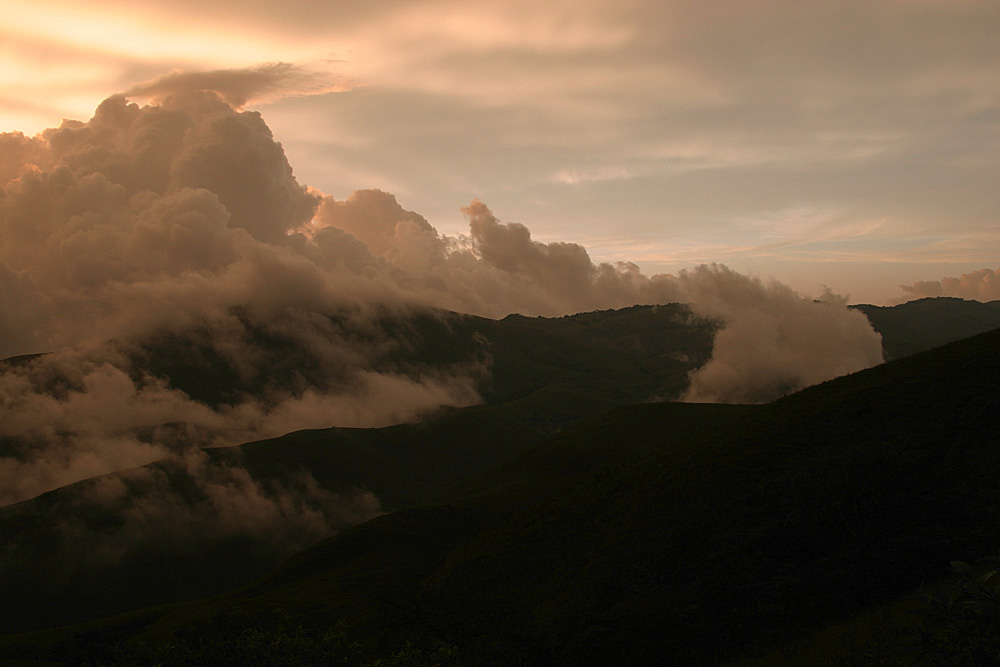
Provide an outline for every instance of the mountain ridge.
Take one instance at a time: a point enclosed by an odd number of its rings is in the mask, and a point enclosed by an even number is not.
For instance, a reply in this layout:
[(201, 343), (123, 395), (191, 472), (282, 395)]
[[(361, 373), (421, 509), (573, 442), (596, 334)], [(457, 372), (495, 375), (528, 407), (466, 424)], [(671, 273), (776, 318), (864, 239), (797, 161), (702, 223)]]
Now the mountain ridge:
[[(927, 419), (928, 404), (939, 403), (946, 406), (955, 403), (945, 392), (928, 384), (928, 377), (947, 378), (950, 371), (967, 378), (960, 381), (960, 389), (968, 397), (970, 390), (976, 387), (985, 398), (995, 394), (995, 383), (983, 382), (968, 386), (968, 378), (983, 377), (983, 370), (967, 364), (957, 371), (947, 353), (939, 353), (937, 366), (921, 356), (919, 370), (910, 378), (899, 376), (891, 383), (893, 393), (898, 396), (911, 390), (913, 407), (903, 409), (898, 399), (895, 402), (897, 412), (892, 419), (872, 422), (886, 388), (874, 382), (866, 393), (855, 387), (853, 400), (843, 399), (850, 393), (845, 389), (858, 381), (847, 379), (820, 384), (815, 390), (810, 389), (791, 395), (767, 406), (721, 406), (712, 404), (666, 404), (663, 406), (631, 406), (614, 408), (614, 402), (620, 399), (623, 383), (616, 386), (613, 375), (611, 385), (603, 385), (599, 381), (588, 389), (586, 386), (577, 384), (583, 376), (572, 356), (562, 355), (567, 361), (555, 375), (549, 375), (550, 381), (536, 386), (539, 363), (561, 358), (549, 354), (549, 347), (532, 347), (535, 369), (526, 373), (519, 370), (500, 385), (509, 389), (519, 386), (525, 389), (509, 391), (508, 396), (514, 398), (501, 404), (505, 407), (498, 413), (499, 404), (446, 411), (425, 424), (404, 425), (382, 430), (416, 433), (437, 422), (437, 435), (430, 435), (429, 443), (443, 436), (452, 438), (455, 445), (441, 450), (441, 466), (450, 467), (445, 463), (462, 450), (462, 438), (474, 437), (475, 430), (484, 423), (482, 419), (493, 420), (485, 432), (495, 435), (498, 446), (491, 451), (481, 452), (478, 461), (470, 460), (466, 467), (455, 468), (450, 478), (434, 471), (438, 463), (427, 466), (427, 473), (419, 473), (419, 467), (405, 464), (406, 475), (394, 473), (385, 479), (384, 488), (397, 488), (397, 501), (391, 501), (382, 509), (401, 509), (402, 511), (375, 520), (372, 526), (394, 525), (397, 521), (411, 526), (410, 535), (436, 536), (434, 539), (442, 539), (441, 545), (430, 550), (438, 555), (439, 560), (447, 557), (451, 564), (442, 570), (427, 570), (404, 585), (406, 589), (414, 592), (414, 599), (422, 600), (422, 604), (441, 611), (434, 613), (444, 615), (430, 624), (450, 629), (448, 639), (451, 640), (456, 632), (463, 637), (467, 632), (470, 619), (479, 618), (482, 624), (495, 623), (488, 610), (479, 610), (476, 614), (449, 612), (446, 601), (450, 595), (440, 592), (450, 590), (450, 573), (467, 571), (474, 581), (477, 569), (468, 570), (468, 562), (455, 554), (459, 553), (471, 554), (481, 553), (483, 549), (474, 545), (483, 544), (482, 537), (473, 538), (495, 522), (495, 527), (485, 532), (499, 531), (498, 535), (517, 535), (520, 530), (529, 530), (529, 527), (532, 525), (532, 511), (543, 506), (557, 509), (565, 513), (566, 508), (547, 494), (555, 487), (573, 490), (572, 493), (585, 498), (588, 484), (598, 484), (594, 487), (607, 490), (606, 498), (612, 499), (631, 488), (630, 494), (649, 487), (648, 482), (635, 482), (645, 478), (641, 473), (644, 465), (647, 469), (657, 465), (656, 448), (649, 439), (659, 432), (657, 420), (643, 416), (646, 411), (660, 411), (661, 417), (668, 415), (674, 425), (673, 447), (695, 447), (683, 464), (694, 470), (704, 465), (707, 450), (702, 446), (710, 439), (705, 429), (715, 429), (716, 438), (729, 442), (732, 449), (738, 438), (733, 424), (745, 424), (740, 427), (758, 433), (757, 439), (791, 440), (793, 441), (805, 439), (814, 445), (832, 437), (829, 434), (840, 428), (838, 424), (862, 421), (870, 426), (871, 433), (894, 443), (899, 439), (898, 423), (900, 416), (913, 420)], [(327, 491), (350, 492), (350, 485), (339, 487), (335, 477), (323, 478), (324, 467), (330, 471), (342, 466), (347, 459), (331, 458), (329, 463), (319, 465), (316, 452), (310, 450), (316, 441), (312, 437), (354, 437), (358, 445), (375, 436), (377, 432), (367, 429), (333, 429), (333, 430), (303, 431), (275, 439), (247, 444), (229, 449), (207, 450), (206, 455), (214, 463), (241, 467), (258, 484), (270, 483), (268, 480), (283, 480), (300, 467), (311, 471), (320, 487)], [(561, 651), (572, 651), (565, 634), (571, 631), (556, 629), (553, 619), (586, 616), (594, 613), (592, 603), (571, 600), (573, 597), (570, 583), (551, 583), (545, 586), (556, 586), (555, 591), (562, 591), (559, 595), (524, 594), (523, 600), (534, 600), (534, 613), (543, 619), (548, 619), (542, 625), (544, 632), (526, 621), (516, 628), (508, 628), (499, 635), (508, 637), (507, 651), (518, 640), (538, 642), (545, 646), (562, 646)], [(619, 348), (628, 350), (637, 333), (633, 318), (649, 316), (653, 309), (638, 307), (617, 315), (614, 312), (597, 312), (564, 319), (563, 325), (571, 327), (575, 336), (588, 327), (586, 322), (614, 321), (616, 317), (625, 317), (623, 326), (607, 329), (610, 339), (625, 341)], [(576, 426), (562, 431), (542, 449), (533, 444), (574, 419), (571, 414), (583, 416), (614, 408), (612, 411), (586, 423), (584, 438), (597, 443), (590, 450), (580, 446), (580, 440), (573, 441), (581, 433)], [(391, 646), (394, 640), (403, 641), (404, 637), (380, 636), (377, 627), (391, 626), (401, 619), (391, 614), (387, 618), (385, 606), (368, 609), (364, 614), (374, 614), (372, 624), (359, 626), (370, 638), (381, 637), (378, 641), (384, 646)], [(51, 601), (63, 601), (67, 614), (57, 620), (53, 617), (36, 627), (80, 620), (79, 610), (74, 610), (74, 604), (82, 608), (91, 589), (81, 586), (81, 596), (76, 603), (68, 603), (58, 585), (51, 587)], [(959, 421), (968, 412), (970, 423), (979, 424), (981, 428), (994, 428), (989, 418), (984, 418), (981, 409), (954, 410), (955, 419), (944, 421), (956, 428), (955, 418)], [(383, 586), (403, 586), (398, 577), (385, 576), (385, 573), (375, 566), (368, 574), (357, 570), (351, 577), (374, 578)], [(617, 437), (623, 441), (610, 448), (596, 434), (601, 428), (609, 429), (613, 433), (617, 428), (622, 432)], [(9, 590), (15, 598), (24, 597), (26, 599), (40, 591), (33, 592), (30, 578), (22, 581), (22, 588)], [(291, 559), (272, 576), (278, 576), (279, 571), (288, 577), (294, 564), (303, 562), (313, 550), (304, 550), (303, 555)], [(511, 318), (520, 327), (544, 326), (548, 322), (533, 318)], [(942, 432), (940, 425), (930, 424), (918, 436), (924, 439), (935, 433), (943, 437), (947, 431)], [(516, 441), (515, 449), (523, 449), (525, 453), (490, 467), (489, 461), (499, 461), (512, 452), (510, 443)], [(613, 483), (609, 481), (614, 475), (624, 475), (630, 465), (634, 471), (627, 473), (636, 478), (626, 484), (623, 480)], [(784, 411), (786, 416), (779, 420), (780, 426), (761, 425), (772, 417), (765, 416)], [(656, 374), (638, 384), (641, 392), (657, 386)], [(577, 517), (563, 522), (566, 525), (587, 525), (588, 517), (580, 517), (571, 512), (567, 516)], [(424, 618), (418, 625), (427, 624), (427, 612), (420, 612), (398, 627), (409, 627), (416, 619)], [(175, 617), (167, 626), (155, 626), (150, 630), (151, 636), (164, 632), (163, 628), (172, 625), (178, 627), (184, 624)], [(713, 475), (733, 463), (722, 463), (728, 461), (732, 454), (719, 455), (724, 457), (712, 464), (717, 469)], [(489, 654), (489, 646), (469, 644), (466, 649), (483, 655)], [(358, 532), (370, 529), (349, 529), (343, 533), (342, 541), (357, 539)], [(827, 392), (827, 398), (819, 401), (819, 407), (809, 405), (816, 392)], [(530, 579), (515, 575), (506, 587), (511, 591), (519, 590), (514, 582)], [(559, 535), (549, 527), (543, 529), (530, 528), (540, 535)], [(213, 557), (225, 562), (230, 557), (225, 550), (217, 551)], [(898, 591), (905, 587), (901, 582), (879, 584)], [(816, 424), (800, 425), (797, 432), (793, 425), (806, 419), (807, 414)], [(841, 600), (830, 608), (850, 608), (850, 601)], [(639, 572), (658, 572), (657, 568), (647, 564), (639, 568)], [(462, 533), (455, 529), (456, 525), (465, 525), (473, 532)], [(27, 519), (28, 523), (44, 523), (40, 515)], [(582, 596), (609, 594), (596, 592), (584, 593), (584, 587), (577, 593)], [(145, 597), (141, 594), (130, 605), (139, 606)], [(827, 462), (834, 467), (843, 464), (835, 457)], [(516, 346), (505, 353), (517, 360)], [(607, 367), (608, 359), (599, 360), (598, 368)], [(954, 387), (954, 381), (940, 382), (940, 386)], [(626, 577), (641, 578), (648, 576), (633, 572)], [(102, 584), (99, 577), (92, 585), (99, 589)], [(478, 599), (480, 595), (460, 595), (464, 600), (470, 597)], [(559, 449), (558, 442), (566, 443), (569, 449)], [(609, 582), (601, 583), (597, 589), (607, 589)], [(908, 361), (894, 362), (886, 367), (901, 368), (896, 364)], [(622, 368), (621, 362), (612, 363), (611, 368)], [(244, 590), (251, 590), (256, 585), (259, 589), (261, 580)], [(787, 502), (775, 498), (778, 507)], [(430, 528), (418, 528), (424, 520)], [(680, 482), (676, 475), (670, 478), (678, 485)], [(23, 559), (11, 558), (9, 562), (23, 562)], [(48, 604), (44, 595), (40, 598), (42, 605)], [(576, 562), (566, 554), (566, 563)], [(511, 523), (519, 515), (522, 523)], [(819, 428), (818, 435), (810, 432), (812, 428)], [(616, 472), (613, 475), (606, 470), (608, 466)], [(595, 381), (602, 376), (601, 372), (594, 375)], [(428, 566), (441, 566), (436, 560)], [(606, 641), (607, 646), (622, 644)], [(113, 578), (116, 574), (114, 569), (108, 571)], [(859, 456), (852, 448), (850, 456)], [(351, 605), (345, 603), (343, 609), (350, 609)], [(787, 483), (779, 478), (774, 483)], [(275, 469), (285, 467), (275, 475)], [(641, 558), (653, 558), (647, 553)], [(779, 471), (789, 467), (777, 466)], [(199, 586), (190, 588), (192, 594)], [(593, 349), (601, 349), (602, 342)], [(429, 546), (427, 539), (420, 542)], [(466, 517), (456, 521), (455, 516)], [(391, 596), (384, 596), (384, 600), (390, 600)], [(470, 475), (464, 482), (461, 477)], [(503, 567), (512, 568), (509, 562)], [(635, 554), (645, 553), (640, 549)], [(426, 638), (426, 633), (417, 634)], [(864, 400), (857, 397), (864, 394)], [(587, 504), (581, 500), (581, 507)], [(611, 386), (610, 393), (605, 387)], [(657, 614), (666, 613), (661, 609)], [(967, 433), (961, 437), (970, 437)], [(653, 578), (662, 577), (662, 573)], [(241, 548), (246, 550), (246, 543)], [(590, 458), (585, 454), (591, 452)]]
[[(258, 582), (212, 601), (154, 611), (136, 639), (153, 643), (191, 622), (233, 607), (252, 615), (278, 606), (309, 627), (340, 617), (376, 651), (408, 641), (453, 643), (470, 663), (576, 664), (627, 659), (639, 665), (668, 659), (699, 665), (764, 650), (790, 637), (847, 617), (944, 575), (949, 560), (990, 555), (998, 522), (989, 510), (1000, 497), (992, 481), (1000, 471), (1000, 455), (991, 448), (1000, 432), (1000, 396), (995, 378), (1000, 368), (1000, 331), (994, 331), (806, 389), (769, 405), (653, 404), (626, 406), (566, 430), (459, 486), (430, 504), (383, 516), (310, 548)], [(546, 460), (562, 462), (563, 481), (547, 474)], [(704, 413), (701, 421), (678, 418), (693, 412)]]

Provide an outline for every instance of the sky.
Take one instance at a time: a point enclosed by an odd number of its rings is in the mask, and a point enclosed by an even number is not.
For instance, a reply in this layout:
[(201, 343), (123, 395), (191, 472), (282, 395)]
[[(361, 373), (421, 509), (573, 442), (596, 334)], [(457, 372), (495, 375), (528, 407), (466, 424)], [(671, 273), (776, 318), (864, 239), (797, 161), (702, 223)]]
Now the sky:
[(468, 234), (469, 219), (461, 210), (477, 198), (501, 219), (526, 225), (536, 241), (581, 243), (595, 261), (633, 261), (649, 275), (715, 262), (766, 279), (775, 278), (804, 295), (819, 295), (824, 285), (856, 302), (888, 303), (931, 294), (998, 299), (1000, 254), (1000, 3), (956, 0), (835, 1), (732, 1), (376, 2), (120, 0), (5, 2), (0, 37), (0, 130), (35, 134), (68, 118), (87, 121), (104, 98), (119, 92), (142, 104), (157, 93), (149, 84), (173, 72), (243, 71), (264, 76), (230, 100), (261, 113), (301, 183), (342, 200), (358, 189), (377, 188), (393, 194), (404, 209), (417, 212), (445, 235)]

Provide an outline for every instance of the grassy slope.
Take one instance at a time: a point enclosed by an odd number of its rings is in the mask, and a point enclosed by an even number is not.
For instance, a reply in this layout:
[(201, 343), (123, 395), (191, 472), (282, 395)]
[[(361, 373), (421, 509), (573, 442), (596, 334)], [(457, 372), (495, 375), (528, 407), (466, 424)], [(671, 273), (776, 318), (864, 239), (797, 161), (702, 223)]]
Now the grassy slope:
[(944, 574), (950, 559), (974, 560), (997, 550), (1000, 459), (1000, 332), (993, 332), (812, 388), (767, 406), (646, 405), (623, 408), (566, 431), (462, 485), (437, 502), (379, 518), (311, 548), (254, 585), (214, 601), (150, 612), (142, 639), (162, 637), (196, 617), (234, 606), (250, 611), (280, 607), (308, 623), (328, 623), (346, 616), (360, 637), (391, 647), (404, 639), (438, 638), (458, 645), (469, 661), (586, 664), (667, 662), (708, 663), (762, 650), (897, 597)]

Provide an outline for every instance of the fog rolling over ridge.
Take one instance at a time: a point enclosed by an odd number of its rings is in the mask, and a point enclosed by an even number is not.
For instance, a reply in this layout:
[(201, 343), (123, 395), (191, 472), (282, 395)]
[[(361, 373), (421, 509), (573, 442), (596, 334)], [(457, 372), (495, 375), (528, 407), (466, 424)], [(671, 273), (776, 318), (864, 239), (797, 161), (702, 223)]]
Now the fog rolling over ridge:
[[(33, 138), (10, 132), (0, 137), (0, 358), (50, 352), (3, 365), (0, 375), (0, 502), (11, 503), (77, 480), (170, 456), (187, 456), (189, 448), (232, 444), (302, 428), (329, 426), (377, 426), (413, 419), (438, 407), (476, 404), (478, 383), (491, 372), (487, 347), (443, 364), (405, 358), (411, 343), (406, 322), (429, 307), (490, 317), (515, 313), (551, 316), (638, 304), (689, 302), (695, 314), (722, 322), (709, 363), (691, 375), (687, 401), (758, 402), (881, 362), (880, 339), (862, 314), (848, 309), (840, 297), (804, 298), (783, 285), (740, 274), (720, 265), (699, 266), (675, 275), (644, 276), (633, 263), (595, 264), (578, 243), (537, 243), (523, 224), (502, 222), (478, 199), (464, 206), (470, 234), (448, 238), (386, 191), (359, 190), (342, 202), (299, 183), (260, 114), (231, 107), (233, 96), (200, 89), (176, 74), (152, 88), (160, 97), (141, 107), (120, 95), (107, 98), (88, 122), (68, 121)], [(150, 369), (155, 348), (202, 356), (232, 378), (236, 390), (215, 399), (182, 392)], [(221, 90), (229, 73), (210, 78)]]

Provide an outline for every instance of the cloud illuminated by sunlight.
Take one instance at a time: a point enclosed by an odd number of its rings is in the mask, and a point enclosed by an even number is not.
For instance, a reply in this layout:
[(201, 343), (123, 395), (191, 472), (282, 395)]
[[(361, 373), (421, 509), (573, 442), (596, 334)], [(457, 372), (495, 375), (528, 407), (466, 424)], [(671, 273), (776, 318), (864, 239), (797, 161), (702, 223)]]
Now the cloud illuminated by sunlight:
[(88, 117), (110, 90), (121, 89), (171, 70), (212, 70), (238, 68), (263, 61), (304, 63), (309, 70), (316, 70), (307, 63), (325, 65), (332, 49), (323, 40), (199, 19), (199, 16), (139, 6), (104, 12), (80, 3), (41, 0), (31, 3), (11, 3), (4, 7), (4, 20), (0, 27), (0, 87), (24, 102), (18, 105), (4, 104), (0, 112), (0, 131), (18, 130), (31, 134), (57, 124), (59, 119)]
[(608, 166), (586, 169), (571, 168), (559, 170), (549, 178), (552, 182), (570, 185), (576, 185), (596, 181), (626, 179), (630, 177), (629, 169), (622, 165)]
[(149, 59), (176, 59), (180, 53), (189, 61), (209, 61), (219, 64), (240, 64), (259, 60), (262, 52), (273, 51), (276, 46), (286, 51), (294, 49), (294, 41), (277, 39), (275, 35), (263, 32), (253, 33), (242, 30), (236, 34), (219, 29), (219, 25), (199, 24), (196, 16), (152, 14), (138, 6), (135, 11), (110, 14), (97, 12), (85, 4), (40, 1), (20, 4), (5, 9), (2, 31), (6, 40), (11, 34), (39, 44), (51, 43), (77, 48), (96, 57), (107, 56)]
[(350, 90), (351, 84), (345, 77), (309, 71), (287, 63), (269, 63), (254, 67), (233, 69), (191, 72), (177, 71), (147, 82), (139, 84), (124, 92), (127, 97), (144, 97), (156, 100), (168, 95), (187, 91), (210, 90), (220, 94), (231, 106), (242, 107), (249, 101), (264, 102), (288, 96), (302, 96)]

